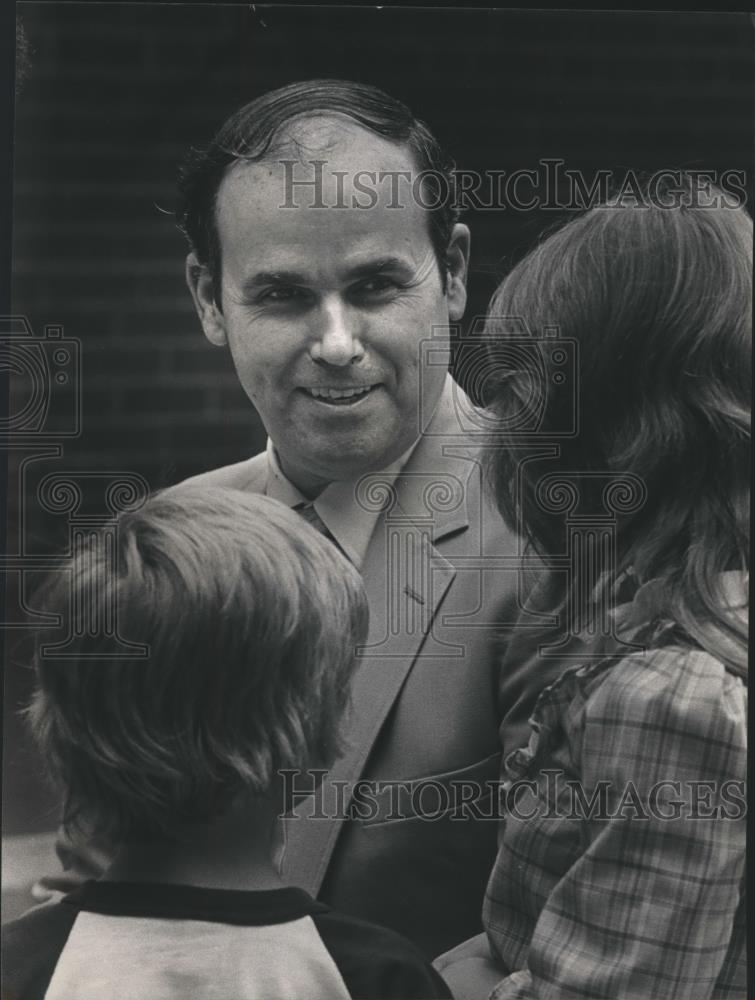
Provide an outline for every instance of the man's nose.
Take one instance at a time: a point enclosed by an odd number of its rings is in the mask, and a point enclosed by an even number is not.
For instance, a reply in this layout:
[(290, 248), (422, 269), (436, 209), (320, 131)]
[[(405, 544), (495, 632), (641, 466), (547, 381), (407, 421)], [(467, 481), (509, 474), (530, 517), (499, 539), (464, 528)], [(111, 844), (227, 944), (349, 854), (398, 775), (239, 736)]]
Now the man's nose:
[(313, 359), (334, 366), (346, 366), (361, 359), (364, 355), (364, 349), (360, 339), (358, 318), (340, 299), (333, 299), (322, 302), (316, 335), (309, 350)]

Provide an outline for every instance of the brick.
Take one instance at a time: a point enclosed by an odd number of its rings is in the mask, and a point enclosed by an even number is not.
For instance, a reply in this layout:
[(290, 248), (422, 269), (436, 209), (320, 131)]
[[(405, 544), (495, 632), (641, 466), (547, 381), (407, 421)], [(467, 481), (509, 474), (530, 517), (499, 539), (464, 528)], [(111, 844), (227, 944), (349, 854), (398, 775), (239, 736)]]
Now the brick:
[[(24, 4), (20, 11), (32, 49), (31, 72), (16, 104), (15, 305), (40, 336), (45, 323), (58, 323), (82, 344), (82, 436), (66, 444), (63, 459), (38, 463), (26, 497), (9, 490), (9, 539), (21, 506), (28, 506), (30, 542), (39, 551), (66, 540), (62, 526), (34, 506), (35, 483), (47, 471), (125, 469), (139, 471), (156, 488), (219, 465), (245, 458), (264, 447), (265, 430), (237, 382), (227, 352), (213, 350), (204, 339), (182, 278), (185, 244), (172, 219), (159, 211), (175, 207), (175, 172), (186, 147), (207, 140), (225, 113), (268, 87), (319, 74), (365, 78), (395, 93), (438, 129), (463, 167), (533, 167), (542, 156), (562, 157), (575, 169), (692, 163), (712, 168), (751, 167), (751, 23), (745, 14), (665, 15), (484, 10), (336, 9), (268, 6), (256, 17), (247, 5)], [(467, 324), (484, 311), (498, 279), (555, 219), (550, 213), (476, 212), (467, 215), (474, 232)], [(19, 785), (32, 804), (5, 817), (21, 831), (43, 799), (30, 761)]]

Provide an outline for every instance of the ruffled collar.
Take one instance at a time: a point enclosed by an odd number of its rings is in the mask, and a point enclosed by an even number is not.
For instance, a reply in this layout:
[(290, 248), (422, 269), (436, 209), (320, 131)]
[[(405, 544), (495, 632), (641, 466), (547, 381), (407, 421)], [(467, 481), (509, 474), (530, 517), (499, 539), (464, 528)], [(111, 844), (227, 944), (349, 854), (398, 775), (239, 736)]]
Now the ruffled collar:
[[(567, 667), (539, 696), (530, 719), (531, 730), (529, 744), (512, 751), (505, 756), (506, 771), (510, 779), (519, 779), (527, 774), (534, 759), (547, 751), (551, 741), (558, 738), (561, 717), (566, 705), (598, 675), (609, 669), (627, 654), (625, 647), (605, 656)], [(670, 614), (668, 590), (662, 578), (655, 578), (639, 586), (631, 600), (617, 606), (613, 613), (620, 641), (631, 642), (641, 634), (645, 645), (649, 638), (648, 629), (652, 628), (652, 640), (662, 641), (665, 634), (674, 630), (676, 625)], [(738, 571), (722, 573), (720, 584), (727, 608), (746, 624), (748, 608), (748, 574)], [(711, 625), (711, 638), (720, 654), (721, 662), (736, 661), (742, 655), (734, 640), (717, 628)], [(626, 592), (632, 578), (626, 576), (618, 581), (613, 593)], [(746, 666), (741, 668), (727, 664), (728, 668), (746, 680)]]

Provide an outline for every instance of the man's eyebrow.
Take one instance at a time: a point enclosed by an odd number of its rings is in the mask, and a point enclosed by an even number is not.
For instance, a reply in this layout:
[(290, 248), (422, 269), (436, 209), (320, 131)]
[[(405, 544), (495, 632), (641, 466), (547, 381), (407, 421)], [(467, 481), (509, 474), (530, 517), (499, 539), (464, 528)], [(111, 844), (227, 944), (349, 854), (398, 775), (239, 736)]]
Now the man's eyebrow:
[(386, 271), (398, 271), (410, 273), (414, 271), (414, 268), (410, 262), (397, 256), (386, 256), (366, 261), (347, 270), (347, 276), (352, 279), (374, 275)]
[[(399, 271), (408, 274), (413, 273), (415, 269), (410, 261), (394, 255), (389, 255), (368, 260), (346, 269), (344, 275), (347, 280), (355, 280), (387, 271)], [(311, 280), (303, 272), (284, 270), (256, 272), (243, 281), (243, 289), (248, 292), (261, 287), (289, 285), (300, 286), (307, 286)]]
[(307, 283), (307, 279), (305, 275), (299, 272), (291, 271), (262, 271), (255, 273), (244, 280), (243, 285), (245, 290), (251, 289), (262, 286), (277, 285), (303, 285)]

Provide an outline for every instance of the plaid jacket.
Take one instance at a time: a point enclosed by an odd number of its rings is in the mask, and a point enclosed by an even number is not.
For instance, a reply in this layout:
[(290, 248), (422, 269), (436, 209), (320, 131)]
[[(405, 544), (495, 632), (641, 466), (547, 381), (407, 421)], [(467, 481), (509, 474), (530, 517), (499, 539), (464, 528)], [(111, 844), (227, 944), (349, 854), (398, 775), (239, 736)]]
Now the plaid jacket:
[(669, 645), (568, 669), (540, 697), (533, 712), (530, 744), (506, 756), (501, 805), (505, 812), (497, 859), (487, 889), (483, 919), (493, 953), (510, 973), (490, 993), (490, 1000), (593, 998), (604, 1000), (704, 1000), (746, 996), (744, 870), (745, 864), (746, 688), (744, 678), (702, 650)]

